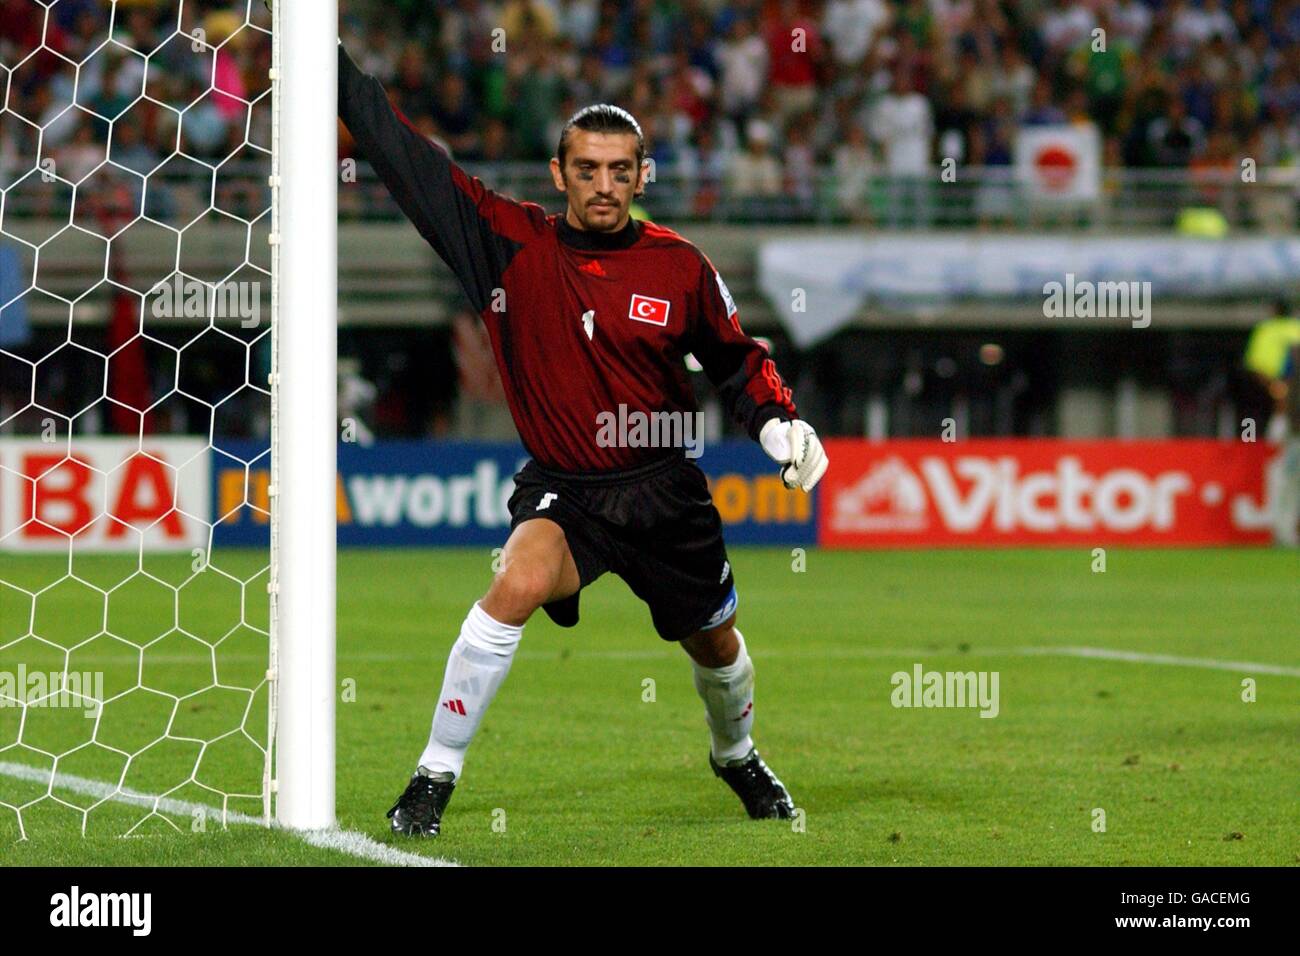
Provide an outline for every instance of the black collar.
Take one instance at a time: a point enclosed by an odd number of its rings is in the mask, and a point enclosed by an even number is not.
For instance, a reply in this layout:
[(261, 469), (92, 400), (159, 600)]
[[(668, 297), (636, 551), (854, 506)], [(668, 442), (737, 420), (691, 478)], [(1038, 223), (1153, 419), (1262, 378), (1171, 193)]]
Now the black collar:
[(569, 224), (563, 213), (557, 219), (557, 233), (560, 240), (573, 248), (588, 251), (601, 251), (627, 249), (637, 242), (641, 235), (640, 226), (637, 220), (630, 217), (624, 228), (616, 232), (601, 232), (576, 229)]

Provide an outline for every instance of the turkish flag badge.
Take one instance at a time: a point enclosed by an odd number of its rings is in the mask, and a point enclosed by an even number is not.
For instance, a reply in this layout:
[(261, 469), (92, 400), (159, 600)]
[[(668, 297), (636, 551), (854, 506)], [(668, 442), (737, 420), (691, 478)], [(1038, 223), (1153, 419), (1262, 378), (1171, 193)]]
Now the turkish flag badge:
[(630, 304), (629, 317), (634, 320), (661, 326), (667, 326), (670, 304), (668, 300), (660, 299), (638, 294), (633, 294)]

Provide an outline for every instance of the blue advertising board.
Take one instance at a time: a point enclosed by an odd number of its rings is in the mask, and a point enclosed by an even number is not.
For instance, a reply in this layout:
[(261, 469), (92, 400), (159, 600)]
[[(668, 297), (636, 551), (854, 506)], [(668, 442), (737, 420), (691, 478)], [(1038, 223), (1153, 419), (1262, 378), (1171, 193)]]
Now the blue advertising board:
[[(448, 441), (381, 441), (368, 446), (340, 442), (337, 496), (338, 546), (396, 547), (503, 544), (509, 527), (508, 499), (514, 488), (513, 476), (528, 458), (519, 444)], [(698, 464), (707, 473), (729, 544), (812, 544), (816, 533), (814, 497), (784, 489), (775, 466), (755, 443), (731, 440), (707, 446)], [(269, 526), (266, 490), (269, 483), (269, 461), (262, 443), (222, 440), (213, 459), (214, 546), (266, 546)]]

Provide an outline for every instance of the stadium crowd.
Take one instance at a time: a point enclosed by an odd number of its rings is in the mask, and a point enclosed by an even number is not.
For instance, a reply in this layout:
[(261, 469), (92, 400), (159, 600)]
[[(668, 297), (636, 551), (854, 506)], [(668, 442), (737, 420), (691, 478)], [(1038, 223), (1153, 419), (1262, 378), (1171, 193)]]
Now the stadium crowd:
[[(642, 122), (655, 163), (697, 183), (693, 213), (705, 216), (720, 196), (813, 198), (816, 169), (831, 170), (842, 206), (859, 202), (871, 177), (928, 178), (943, 157), (971, 166), (1009, 166), (1018, 127), (1065, 122), (1097, 124), (1108, 166), (1202, 169), (1233, 168), (1246, 156), (1261, 166), (1295, 165), (1300, 158), (1300, 2), (1294, 0), (543, 0), (352, 0), (344, 3), (343, 37), (361, 66), (381, 79), (411, 121), (466, 162), (547, 159), (565, 118), (588, 101), (609, 100), (628, 107)], [(185, 3), (180, 28), (221, 46), (216, 55), (176, 36), (175, 3), (119, 0), (116, 39), (131, 51), (161, 50), (146, 75), (145, 60), (112, 46), (90, 56), (107, 36), (104, 0), (61, 0), (51, 10), (43, 52), (15, 69), (8, 109), (46, 127), (44, 147), (76, 174), (101, 153), (108, 126), (95, 116), (118, 119), (112, 157), (127, 168), (146, 173), (171, 155), (178, 131), (181, 152), (214, 164), (264, 135), (270, 109), (255, 109), (246, 135), (247, 112), (235, 96), (252, 100), (266, 90), (269, 45), (250, 40), (230, 2)], [(0, 60), (10, 66), (39, 44), (45, 9), (29, 0), (0, 0)], [(10, 121), (2, 139), (10, 161), (35, 130)], [(74, 96), (72, 62), (87, 58), (74, 97), (84, 109), (61, 113)], [(184, 116), (137, 98), (142, 86), (153, 100), (187, 111)]]

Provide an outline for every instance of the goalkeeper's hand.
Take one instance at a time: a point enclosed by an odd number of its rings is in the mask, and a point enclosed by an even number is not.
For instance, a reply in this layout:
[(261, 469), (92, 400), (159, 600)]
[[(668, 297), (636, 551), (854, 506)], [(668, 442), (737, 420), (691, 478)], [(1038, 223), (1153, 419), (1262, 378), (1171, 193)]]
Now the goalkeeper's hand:
[(783, 466), (780, 473), (786, 488), (799, 488), (805, 492), (810, 492), (827, 470), (829, 461), (822, 445), (812, 426), (801, 420), (786, 421), (771, 418), (761, 429), (759, 439), (762, 448), (772, 459)]

